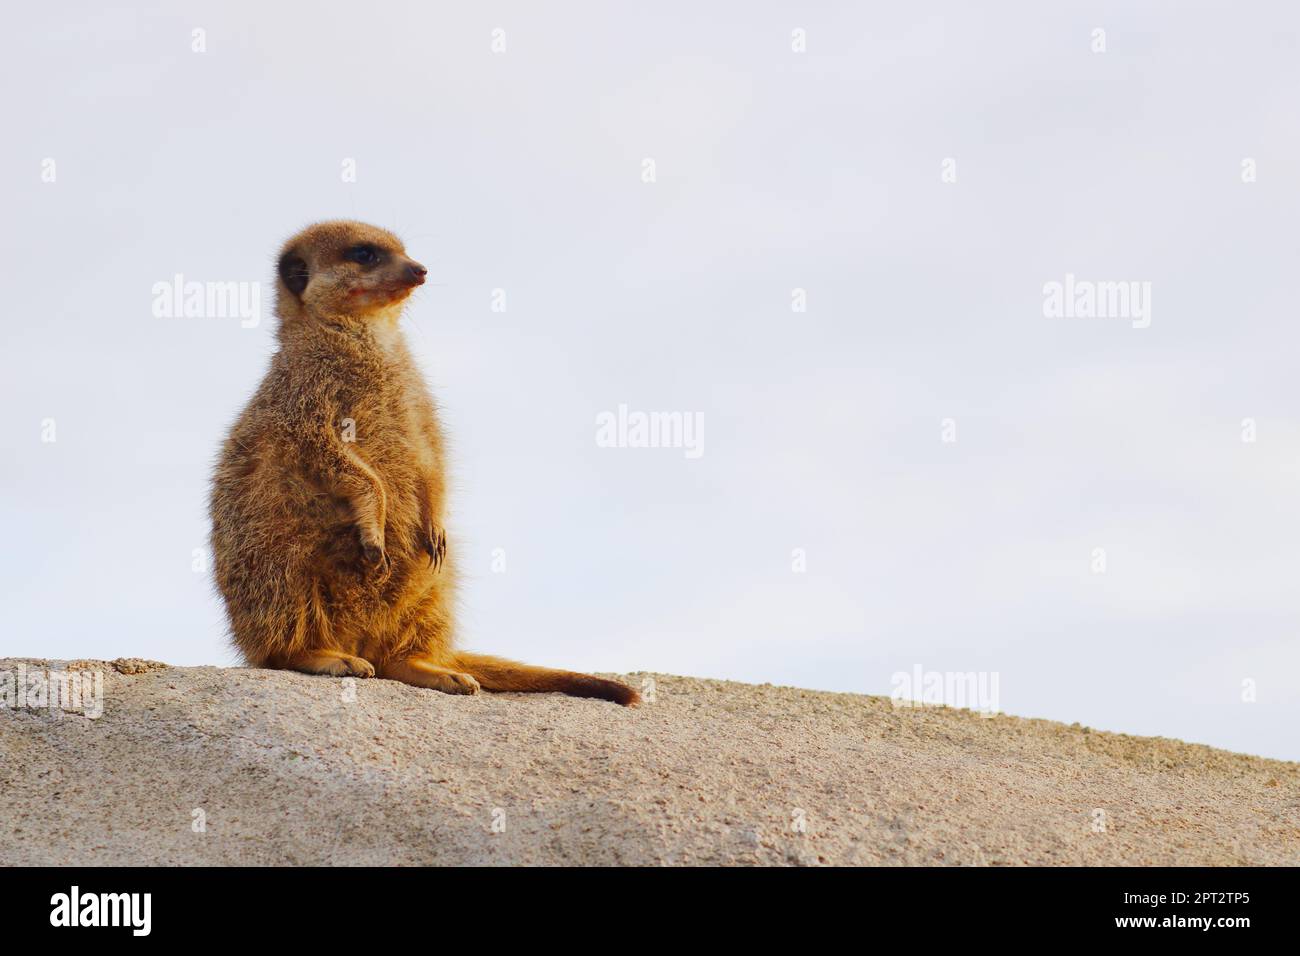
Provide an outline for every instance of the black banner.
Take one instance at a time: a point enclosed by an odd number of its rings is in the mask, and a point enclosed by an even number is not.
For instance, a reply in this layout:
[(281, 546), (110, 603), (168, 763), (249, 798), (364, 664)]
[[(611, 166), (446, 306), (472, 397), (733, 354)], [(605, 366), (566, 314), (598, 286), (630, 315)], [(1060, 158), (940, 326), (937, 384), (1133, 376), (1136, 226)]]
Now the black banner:
[(0, 870), (0, 909), (8, 943), (39, 935), (115, 938), (128, 944), (150, 940), (247, 940), (252, 935), (292, 932), (295, 941), (337, 942), (348, 937), (373, 938), (377, 928), (452, 920), (491, 934), (527, 933), (530, 925), (554, 929), (570, 920), (584, 927), (644, 925), (650, 934), (663, 919), (725, 929), (740, 919), (752, 930), (755, 920), (816, 921), (820, 930), (836, 927), (877, 939), (898, 934), (931, 943), (947, 939), (989, 942), (1044, 939), (1044, 932), (1066, 939), (1122, 938), (1175, 944), (1201, 938), (1225, 945), (1285, 931), (1294, 920), (1289, 910), (1296, 870), (1189, 868), (1113, 869), (876, 869), (759, 871), (755, 869), (638, 870), (338, 869), (14, 869)]

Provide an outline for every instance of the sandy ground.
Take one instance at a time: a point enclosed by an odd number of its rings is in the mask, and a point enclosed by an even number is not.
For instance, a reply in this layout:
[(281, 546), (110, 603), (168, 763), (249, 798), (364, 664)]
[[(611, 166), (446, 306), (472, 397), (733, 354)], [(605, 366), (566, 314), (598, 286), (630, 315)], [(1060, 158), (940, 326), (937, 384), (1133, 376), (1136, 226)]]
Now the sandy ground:
[(0, 709), (0, 830), (10, 864), (1300, 864), (1300, 766), (1164, 739), (1128, 737), (1050, 722), (942, 709), (895, 709), (888, 699), (657, 675), (630, 675), (635, 686), (653, 680), (654, 700), (636, 709), (551, 695), (452, 697), (381, 680), (352, 681), (246, 669), (172, 668), (145, 662), (78, 662), (104, 670), (104, 712), (98, 719), (37, 709)]

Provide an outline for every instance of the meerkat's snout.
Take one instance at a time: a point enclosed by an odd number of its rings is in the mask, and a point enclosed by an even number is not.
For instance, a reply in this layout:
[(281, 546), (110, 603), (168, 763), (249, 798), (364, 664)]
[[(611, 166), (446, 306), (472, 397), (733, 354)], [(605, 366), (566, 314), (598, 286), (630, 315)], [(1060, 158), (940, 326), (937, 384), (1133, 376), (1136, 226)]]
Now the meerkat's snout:
[(420, 263), (401, 253), (389, 253), (387, 262), (381, 262), (378, 268), (371, 274), (362, 273), (351, 278), (352, 287), (354, 294), (363, 294), (371, 292), (403, 294), (425, 283), (428, 270)]

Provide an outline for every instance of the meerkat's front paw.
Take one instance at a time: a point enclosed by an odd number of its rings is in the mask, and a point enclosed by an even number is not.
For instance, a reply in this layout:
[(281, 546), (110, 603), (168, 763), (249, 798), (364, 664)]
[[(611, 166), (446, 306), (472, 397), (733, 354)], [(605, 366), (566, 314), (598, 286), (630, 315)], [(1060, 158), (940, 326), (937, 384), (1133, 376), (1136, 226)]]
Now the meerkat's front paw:
[(386, 579), (391, 572), (391, 563), (384, 546), (383, 540), (374, 536), (368, 536), (363, 533), (361, 541), (361, 558), (363, 569), (368, 575), (382, 579)]
[(445, 558), (447, 547), (447, 540), (445, 530), (431, 523), (424, 531), (424, 548), (429, 557), (429, 564), (436, 570), (440, 568)]

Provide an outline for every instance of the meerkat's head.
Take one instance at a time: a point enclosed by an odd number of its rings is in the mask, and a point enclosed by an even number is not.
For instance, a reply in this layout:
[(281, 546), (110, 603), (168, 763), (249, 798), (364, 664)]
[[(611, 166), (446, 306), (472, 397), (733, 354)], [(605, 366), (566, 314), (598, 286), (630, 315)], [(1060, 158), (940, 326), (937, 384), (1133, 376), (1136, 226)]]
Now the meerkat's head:
[(333, 321), (344, 319), (359, 321), (394, 315), (414, 288), (425, 283), (426, 267), (408, 257), (400, 240), (388, 231), (356, 221), (329, 221), (310, 226), (285, 243), (278, 260), (278, 312), (282, 320), (313, 317)]

